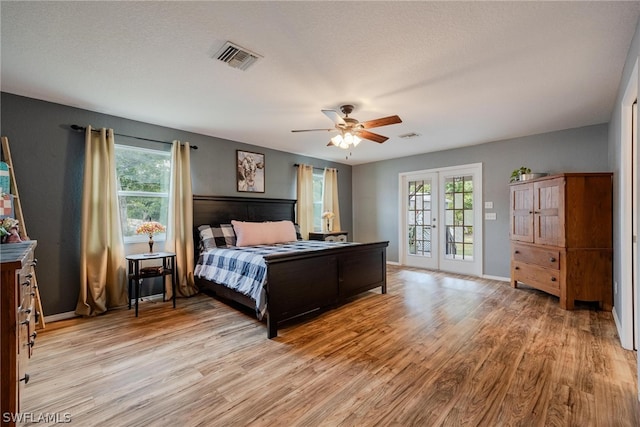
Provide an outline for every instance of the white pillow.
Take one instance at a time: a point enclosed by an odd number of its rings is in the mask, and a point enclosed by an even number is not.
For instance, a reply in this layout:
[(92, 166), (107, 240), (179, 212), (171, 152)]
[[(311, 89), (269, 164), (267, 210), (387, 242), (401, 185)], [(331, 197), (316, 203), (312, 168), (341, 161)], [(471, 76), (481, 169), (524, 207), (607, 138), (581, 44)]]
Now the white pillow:
[(290, 221), (258, 222), (245, 222), (233, 220), (231, 222), (237, 238), (236, 246), (244, 246), (265, 245), (295, 241), (297, 240), (294, 223)]

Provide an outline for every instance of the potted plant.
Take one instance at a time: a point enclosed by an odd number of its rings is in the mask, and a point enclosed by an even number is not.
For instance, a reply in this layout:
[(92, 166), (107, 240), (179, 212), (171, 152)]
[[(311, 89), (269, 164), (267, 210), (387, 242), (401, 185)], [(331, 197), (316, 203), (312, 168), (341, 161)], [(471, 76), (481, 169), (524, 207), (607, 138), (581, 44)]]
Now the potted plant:
[(527, 174), (531, 173), (531, 169), (527, 167), (523, 166), (520, 167), (520, 168), (513, 170), (510, 178), (510, 182), (516, 182), (521, 180), (521, 175), (523, 174)]

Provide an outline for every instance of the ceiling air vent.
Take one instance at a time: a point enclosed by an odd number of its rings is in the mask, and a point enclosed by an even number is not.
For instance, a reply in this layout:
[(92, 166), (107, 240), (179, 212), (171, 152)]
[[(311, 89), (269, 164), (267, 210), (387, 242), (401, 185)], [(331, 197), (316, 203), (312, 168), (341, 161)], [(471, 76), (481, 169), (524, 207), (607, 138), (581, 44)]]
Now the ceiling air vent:
[(222, 48), (215, 54), (215, 58), (225, 63), (234, 68), (245, 70), (259, 59), (263, 57), (244, 48), (227, 41)]

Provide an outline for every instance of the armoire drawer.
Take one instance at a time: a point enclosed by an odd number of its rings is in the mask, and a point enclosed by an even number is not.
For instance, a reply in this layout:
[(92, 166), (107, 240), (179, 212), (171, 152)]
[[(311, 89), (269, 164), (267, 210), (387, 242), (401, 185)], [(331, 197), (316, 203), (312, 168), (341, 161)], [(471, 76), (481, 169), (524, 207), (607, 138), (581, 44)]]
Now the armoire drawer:
[(537, 265), (542, 267), (560, 270), (560, 260), (561, 252), (556, 249), (530, 246), (516, 243), (512, 243), (512, 259), (519, 262)]
[(560, 295), (561, 282), (562, 278), (559, 270), (539, 266), (516, 261), (512, 259), (511, 268), (511, 280), (524, 283), (552, 294), (558, 296)]
[[(0, 341), (2, 349), (2, 363), (0, 363), (0, 381), (1, 385), (0, 414), (17, 414), (21, 412), (20, 401), (26, 389), (25, 385), (29, 380), (28, 363), (31, 356), (37, 334), (35, 330), (37, 292), (34, 269), (36, 262), (33, 254), (38, 242), (34, 240), (7, 244), (3, 244), (0, 253), (0, 263), (2, 264), (0, 286), (0, 322), (2, 329), (0, 336)], [(12, 421), (6, 425), (16, 425)]]

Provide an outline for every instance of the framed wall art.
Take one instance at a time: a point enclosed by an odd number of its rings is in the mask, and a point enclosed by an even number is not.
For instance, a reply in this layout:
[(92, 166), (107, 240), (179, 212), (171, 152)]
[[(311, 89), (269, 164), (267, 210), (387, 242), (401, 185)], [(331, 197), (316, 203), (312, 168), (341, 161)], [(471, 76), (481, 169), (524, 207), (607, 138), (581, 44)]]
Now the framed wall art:
[(259, 153), (237, 150), (237, 192), (250, 192), (265, 193), (265, 155)]

